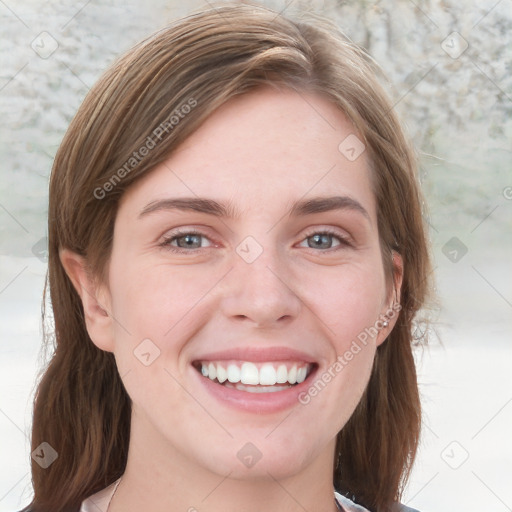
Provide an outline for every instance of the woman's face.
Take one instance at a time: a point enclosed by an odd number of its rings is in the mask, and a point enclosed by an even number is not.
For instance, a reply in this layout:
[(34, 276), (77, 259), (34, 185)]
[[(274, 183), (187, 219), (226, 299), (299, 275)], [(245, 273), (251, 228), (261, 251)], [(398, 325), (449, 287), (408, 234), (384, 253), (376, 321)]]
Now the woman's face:
[(140, 452), (219, 474), (241, 479), (288, 476), (320, 461), (332, 463), (335, 437), (354, 411), (368, 381), (377, 345), (385, 339), (393, 323), (383, 328), (384, 316), (391, 306), (379, 245), (375, 200), (371, 189), (368, 158), (346, 117), (321, 96), (265, 88), (232, 100), (218, 110), (164, 162), (128, 190), (122, 198), (117, 216), (105, 303), (112, 319), (101, 347), (114, 352), (122, 380), (133, 403), (132, 444)]

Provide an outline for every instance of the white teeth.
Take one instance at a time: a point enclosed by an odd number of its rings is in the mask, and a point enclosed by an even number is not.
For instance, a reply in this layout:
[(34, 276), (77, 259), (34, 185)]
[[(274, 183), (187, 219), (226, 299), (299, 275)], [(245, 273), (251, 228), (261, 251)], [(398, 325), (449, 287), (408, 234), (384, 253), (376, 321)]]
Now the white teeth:
[(267, 387), (253, 386), (246, 386), (240, 383), (232, 384), (227, 382), (226, 387), (233, 388), (242, 391), (246, 391), (252, 393), (265, 393), (281, 391), (289, 388), (292, 385), (271, 386)]
[(259, 377), (258, 370), (255, 364), (248, 362), (242, 364), (240, 375), (240, 381), (244, 384), (248, 384), (255, 385), (259, 384)]
[(217, 365), (217, 378), (220, 383), (222, 383), (226, 381), (228, 377), (227, 375), (227, 371), (220, 365)]
[[(278, 388), (284, 389), (296, 383), (302, 383), (307, 377), (309, 365), (305, 363), (298, 363), (294, 364), (288, 369), (287, 365), (282, 363), (278, 364), (268, 362), (258, 365), (252, 362), (244, 362), (240, 364), (230, 363), (226, 368), (219, 363), (209, 362), (203, 362), (200, 367), (202, 375), (212, 380), (217, 380), (221, 383), (227, 382), (234, 384), (240, 383), (242, 387), (246, 390), (247, 386), (272, 386), (274, 391)], [(283, 383), (285, 386), (278, 386)]]
[(297, 374), (297, 383), (301, 383), (305, 380), (307, 372), (307, 371), (305, 367), (302, 367), (298, 369)]
[(261, 368), (259, 374), (259, 385), (272, 385), (276, 384), (277, 380), (277, 373), (274, 367), (270, 364), (264, 364)]
[(227, 369), (227, 378), (231, 383), (235, 383), (240, 381), (241, 371), (239, 367), (233, 364), (230, 364)]
[(288, 373), (288, 382), (291, 384), (295, 384), (297, 381), (297, 368), (295, 364)]
[(288, 372), (286, 367), (287, 366), (283, 364), (278, 367), (277, 374), (277, 378), (276, 382), (279, 383), (286, 383), (288, 380)]

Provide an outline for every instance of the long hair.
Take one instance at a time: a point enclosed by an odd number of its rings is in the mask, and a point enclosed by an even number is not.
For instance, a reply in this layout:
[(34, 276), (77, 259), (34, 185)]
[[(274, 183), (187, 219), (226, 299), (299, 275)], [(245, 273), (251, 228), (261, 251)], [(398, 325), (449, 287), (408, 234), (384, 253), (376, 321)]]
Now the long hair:
[(216, 109), (230, 99), (264, 85), (324, 95), (348, 117), (363, 140), (370, 158), (373, 190), (376, 198), (379, 235), (387, 279), (392, 282), (391, 252), (400, 252), (404, 267), (400, 300), (402, 307), (397, 323), (386, 341), (378, 347), (369, 383), (352, 417), (338, 435), (333, 481), (335, 489), (373, 510), (387, 511), (400, 497), (414, 461), (419, 438), (421, 414), (415, 366), (412, 353), (412, 319), (427, 297), (430, 266), (414, 152), (405, 138), (391, 103), (377, 80), (378, 70), (370, 57), (326, 21), (295, 21), (258, 5), (224, 4), (186, 17), (146, 39), (117, 60), (89, 92), (70, 125), (57, 152), (51, 173), (49, 199), (49, 257), (45, 296), (49, 291), (55, 331), (44, 335), (54, 352), (38, 383), (33, 412), (32, 451), (46, 441), (59, 455), (47, 469), (32, 459), (33, 502), (24, 510), (38, 512), (78, 512), (82, 500), (117, 480), (125, 471), (130, 433), (131, 402), (122, 383), (112, 354), (97, 348), (87, 334), (81, 300), (59, 260), (59, 249), (67, 248), (84, 256), (93, 275), (104, 280), (112, 245), (114, 223), (120, 198), (127, 188), (158, 165)]

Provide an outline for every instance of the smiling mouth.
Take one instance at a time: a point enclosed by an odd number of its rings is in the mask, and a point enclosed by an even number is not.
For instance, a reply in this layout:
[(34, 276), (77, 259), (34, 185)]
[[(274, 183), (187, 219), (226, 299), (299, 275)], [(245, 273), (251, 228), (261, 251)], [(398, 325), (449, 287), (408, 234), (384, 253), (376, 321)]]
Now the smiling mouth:
[(316, 363), (308, 363), (301, 361), (264, 362), (234, 361), (195, 361), (192, 366), (204, 377), (219, 385), (251, 393), (269, 393), (281, 391), (291, 388), (303, 382), (309, 377), (316, 367)]

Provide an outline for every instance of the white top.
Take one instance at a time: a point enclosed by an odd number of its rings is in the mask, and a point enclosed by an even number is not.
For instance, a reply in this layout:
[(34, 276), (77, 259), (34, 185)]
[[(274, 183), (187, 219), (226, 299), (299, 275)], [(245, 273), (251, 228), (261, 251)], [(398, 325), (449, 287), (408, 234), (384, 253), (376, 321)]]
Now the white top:
[[(80, 510), (80, 512), (107, 512), (108, 506), (111, 499), (121, 479), (121, 477), (109, 486), (86, 499), (82, 503)], [(370, 512), (365, 508), (356, 504), (349, 499), (335, 492), (334, 495), (343, 512)], [(399, 510), (415, 512), (413, 510), (399, 505)]]

